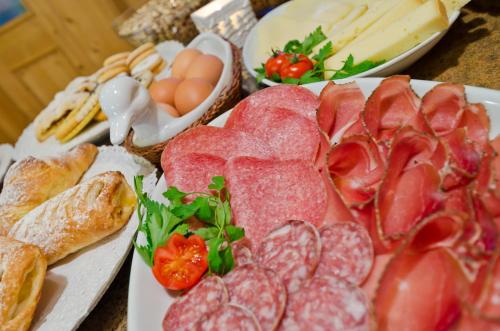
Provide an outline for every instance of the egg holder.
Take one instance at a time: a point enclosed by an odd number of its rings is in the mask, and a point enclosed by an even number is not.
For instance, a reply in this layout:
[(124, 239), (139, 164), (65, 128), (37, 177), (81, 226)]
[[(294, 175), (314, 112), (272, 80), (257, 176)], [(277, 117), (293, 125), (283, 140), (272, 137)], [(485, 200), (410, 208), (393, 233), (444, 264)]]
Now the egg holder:
[[(232, 61), (224, 60), (224, 70), (218, 83), (214, 89), (213, 94), (217, 93), (218, 85), (223, 83), (224, 85), (214, 100), (210, 105), (203, 105), (213, 97), (212, 94), (199, 106), (192, 111), (196, 113), (200, 108), (206, 108), (199, 117), (194, 119), (192, 123), (189, 124), (179, 132), (166, 140), (149, 146), (141, 147), (134, 144), (134, 131), (131, 129), (122, 145), (131, 153), (141, 156), (156, 165), (160, 165), (161, 155), (164, 149), (170, 141), (173, 138), (178, 134), (196, 126), (205, 125), (224, 112), (234, 107), (240, 99), (241, 93), (241, 71), (242, 67), (241, 58), (241, 51), (234, 45), (227, 41), (223, 41), (229, 44), (232, 56)], [(208, 33), (203, 33), (193, 40), (187, 47), (196, 48), (207, 54), (215, 54), (203, 48), (203, 44), (198, 37), (202, 38)], [(156, 79), (167, 78), (171, 71), (168, 70), (156, 76)], [(229, 79), (226, 83), (222, 80), (226, 70), (232, 70), (227, 73)], [(230, 62), (231, 68), (226, 68), (228, 62)], [(180, 119), (190, 114), (189, 113), (179, 118)], [(221, 37), (217, 36), (216, 37), (221, 39)]]

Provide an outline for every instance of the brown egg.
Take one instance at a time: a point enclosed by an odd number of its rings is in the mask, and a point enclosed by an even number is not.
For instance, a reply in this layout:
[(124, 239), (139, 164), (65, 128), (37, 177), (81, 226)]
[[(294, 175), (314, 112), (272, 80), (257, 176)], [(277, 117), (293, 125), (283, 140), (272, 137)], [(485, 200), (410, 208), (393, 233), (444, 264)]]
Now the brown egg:
[(152, 98), (156, 103), (162, 103), (169, 104), (173, 106), (174, 102), (175, 92), (178, 86), (182, 81), (181, 79), (170, 77), (171, 78), (163, 79), (158, 81), (154, 81), (149, 88), (149, 91)]
[(175, 98), (175, 106), (181, 116), (187, 113), (195, 108), (205, 100), (209, 96), (213, 89), (212, 84), (204, 80), (197, 78), (193, 78), (184, 80), (178, 87), (176, 91)]
[(186, 48), (177, 54), (172, 65), (171, 76), (174, 77), (184, 79), (187, 71), (191, 64), (197, 57), (202, 55), (203, 53), (196, 49)]
[(180, 117), (179, 113), (178, 112), (174, 107), (169, 104), (163, 103), (158, 103), (158, 104), (160, 107), (161, 108), (168, 113), (173, 117)]
[(186, 79), (195, 78), (200, 78), (208, 81), (214, 86), (216, 85), (221, 75), (224, 65), (222, 61), (216, 56), (207, 54), (196, 57), (189, 67), (186, 73), (185, 77)]

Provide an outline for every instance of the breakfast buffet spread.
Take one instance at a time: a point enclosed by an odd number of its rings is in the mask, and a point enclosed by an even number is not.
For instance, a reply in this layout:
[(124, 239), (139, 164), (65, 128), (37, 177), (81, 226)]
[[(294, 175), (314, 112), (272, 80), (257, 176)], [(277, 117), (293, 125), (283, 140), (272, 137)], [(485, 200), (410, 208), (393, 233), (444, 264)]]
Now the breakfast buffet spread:
[[(249, 1), (233, 1), (243, 8), (231, 6), (232, 0), (194, 1), (179, 7), (179, 22), (169, 17), (167, 24), (188, 25), (176, 41), (146, 42), (175, 38), (175, 28), (162, 26), (161, 16), (176, 12), (176, 1), (149, 1), (122, 24), (118, 31), (134, 42), (136, 49), (110, 55), (93, 75), (74, 78), (39, 114), (13, 147), (1, 153), (0, 198), (0, 330), (75, 330), (101, 299), (132, 248), (133, 252), (128, 299), (128, 330), (409, 330), (499, 330), (500, 230), (500, 92), (448, 82), (419, 81), (402, 74), (379, 78), (356, 77), (401, 72), (439, 41), (468, 0), (291, 0), (275, 8), (257, 22)], [(240, 58), (261, 89), (240, 98), (242, 76)], [(193, 36), (193, 24), (213, 27), (221, 36), (210, 31)], [(230, 28), (217, 22), (224, 19), (224, 7), (232, 20), (243, 21)], [(141, 20), (154, 20), (154, 35), (149, 36)], [(246, 29), (241, 33), (231, 32), (238, 24)], [(242, 50), (237, 49), (243, 35), (247, 36)]]

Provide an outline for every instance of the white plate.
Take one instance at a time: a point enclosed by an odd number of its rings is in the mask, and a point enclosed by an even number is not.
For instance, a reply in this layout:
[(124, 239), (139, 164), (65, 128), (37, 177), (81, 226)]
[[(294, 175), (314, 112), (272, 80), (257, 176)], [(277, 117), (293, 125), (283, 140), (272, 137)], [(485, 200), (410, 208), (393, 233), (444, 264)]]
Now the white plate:
[[(135, 212), (126, 226), (116, 233), (82, 250), (63, 259), (48, 270), (42, 291), (42, 295), (30, 330), (47, 331), (66, 331), (75, 330), (78, 326), (94, 307), (112, 282), (128, 254), (138, 223), (137, 215)], [(146, 175), (144, 182), (144, 189), (149, 192), (153, 190), (157, 181), (156, 170), (149, 162), (141, 158), (130, 155), (123, 147), (114, 147), (104, 146), (99, 148), (99, 153), (95, 161), (84, 176), (83, 180), (103, 172), (113, 170), (121, 171), (125, 176), (129, 184), (133, 187), (133, 175)]]
[[(128, 330), (133, 331), (150, 330), (148, 331), (162, 330), (162, 321), (166, 310), (174, 299), (167, 292), (154, 278), (150, 269), (144, 262), (138, 253), (134, 251), (130, 278), (128, 302)], [(478, 87), (466, 86), (466, 92), (467, 98), (470, 103), (476, 103), (480, 102), (484, 104), (488, 112), (491, 122), (490, 138), (493, 138), (500, 133), (500, 91), (497, 91)], [(356, 79), (351, 79), (339, 80), (342, 82), (356, 81), (367, 98), (379, 84), (382, 78), (360, 78)], [(416, 80), (412, 80), (411, 84), (414, 90), (418, 95), (422, 96), (439, 82)], [(166, 202), (161, 194), (165, 191), (167, 186), (163, 175), (159, 180), (152, 197), (159, 201)], [(209, 125), (222, 127), (228, 118), (230, 111), (228, 111), (210, 123)], [(320, 82), (303, 86), (319, 95), (326, 82)]]
[[(400, 72), (414, 63), (424, 55), (445, 35), (449, 28), (440, 32), (436, 32), (426, 40), (407, 51), (387, 62), (374, 68), (348, 78), (367, 77), (386, 77)], [(254, 68), (259, 67), (261, 63), (258, 61), (257, 52), (257, 40), (258, 36), (257, 31), (259, 25), (273, 17), (281, 15), (290, 3), (285, 3), (267, 14), (255, 25), (249, 33), (245, 42), (242, 55), (244, 64), (246, 68), (254, 78), (258, 75)], [(459, 16), (460, 12), (455, 10), (449, 17), (449, 27), (453, 24)], [(263, 79), (262, 83), (268, 86), (272, 86), (281, 84), (272, 81), (268, 79)], [(298, 40), (304, 36), (297, 36)]]
[(0, 144), (0, 183), (2, 183), (5, 175), (9, 167), (13, 160), (12, 157), (14, 150), (11, 144)]

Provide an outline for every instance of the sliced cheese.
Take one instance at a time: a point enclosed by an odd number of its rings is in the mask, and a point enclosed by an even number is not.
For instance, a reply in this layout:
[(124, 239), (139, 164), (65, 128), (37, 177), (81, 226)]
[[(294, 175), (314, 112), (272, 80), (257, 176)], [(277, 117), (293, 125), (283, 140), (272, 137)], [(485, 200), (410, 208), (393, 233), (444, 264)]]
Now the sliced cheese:
[(439, 0), (430, 0), (420, 6), (413, 12), (399, 19), (395, 22), (380, 30), (368, 38), (354, 42), (341, 50), (326, 61), (326, 68), (337, 70), (342, 67), (349, 54), (353, 55), (355, 64), (367, 60), (378, 61), (385, 60), (387, 61), (408, 50), (420, 43), (436, 32), (444, 30), (448, 27), (448, 20), (444, 6)]
[(338, 51), (365, 30), (373, 24), (391, 9), (397, 5), (400, 0), (380, 0), (369, 4), (367, 9), (364, 13), (342, 28), (332, 28), (327, 34), (333, 45), (333, 51), (336, 52)]
[(449, 16), (455, 11), (459, 10), (471, 1), (472, 0), (441, 0), (443, 3), (446, 9), (448, 16)]
[(327, 35), (332, 33), (330, 32), (334, 31), (338, 31), (346, 27), (352, 23), (352, 22), (365, 13), (369, 6), (365, 5), (360, 5), (358, 6), (357, 6), (346, 16), (343, 19), (332, 25), (328, 28), (323, 30)]
[(339, 21), (351, 12), (353, 8), (351, 4), (338, 1), (312, 0), (294, 0), (289, 2), (286, 8), (281, 15), (287, 17), (297, 19), (300, 23), (304, 18), (311, 21), (316, 21), (319, 23), (330, 25)]
[(356, 40), (360, 40), (368, 36), (373, 35), (374, 32), (385, 28), (400, 18), (405, 16), (411, 13), (419, 7), (425, 0), (402, 0), (395, 6), (387, 12), (379, 19), (368, 28), (356, 37)]

